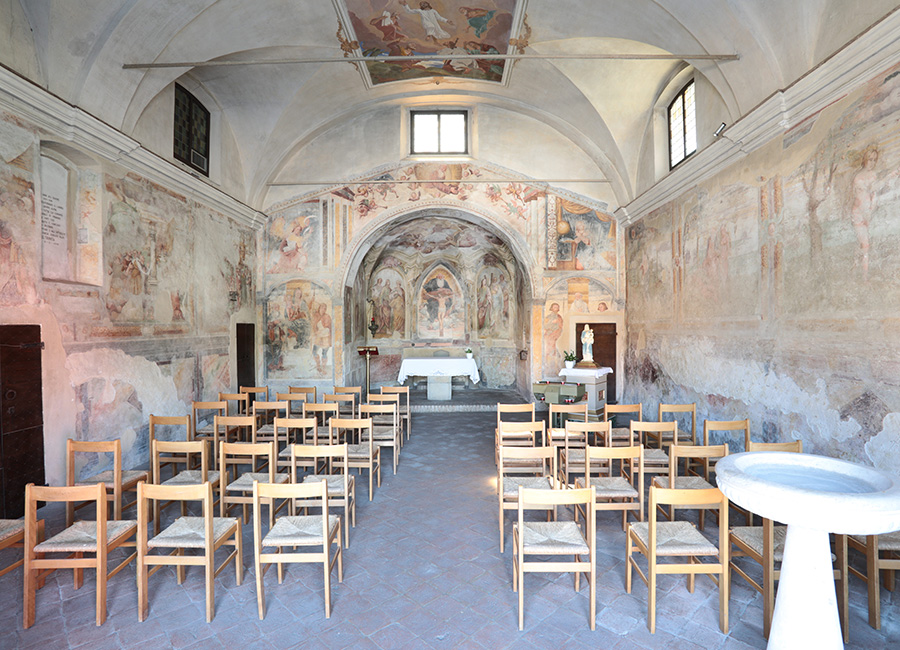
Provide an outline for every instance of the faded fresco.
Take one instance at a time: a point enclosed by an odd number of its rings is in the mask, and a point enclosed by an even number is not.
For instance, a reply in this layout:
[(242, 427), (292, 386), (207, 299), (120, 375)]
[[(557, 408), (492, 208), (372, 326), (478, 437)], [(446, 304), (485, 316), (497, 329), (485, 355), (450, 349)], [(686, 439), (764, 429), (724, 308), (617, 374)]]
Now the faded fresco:
[[(900, 225), (894, 217), (900, 210), (900, 67), (886, 72), (742, 160), (740, 168), (726, 170), (629, 227), (626, 250), (629, 305), (626, 401), (641, 401), (651, 413), (658, 402), (697, 402), (698, 419), (749, 419), (754, 440), (804, 440), (804, 450), (872, 464), (894, 472), (900, 461), (900, 391), (896, 387), (900, 342), (894, 322), (900, 302), (896, 280), (900, 272)], [(724, 438), (737, 451), (744, 442)]]
[(267, 260), (266, 273), (271, 274), (300, 274), (312, 268), (319, 268), (322, 264), (322, 219), (320, 203), (317, 199), (297, 205), (287, 212), (273, 219), (268, 223), (266, 231), (266, 254)]
[(35, 279), (38, 267), (39, 253), (39, 241), (37, 237), (33, 183), (24, 177), (21, 170), (15, 167), (6, 167), (0, 175), (0, 305), (36, 304), (39, 300), (38, 288)]
[(515, 0), (484, 0), (476, 6), (467, 5), (465, 0), (433, 0), (429, 2), (417, 0), (344, 0), (353, 29), (352, 39), (359, 42), (359, 46), (365, 56), (434, 54), (447, 55), (443, 60), (414, 60), (368, 63), (368, 71), (373, 84), (423, 77), (446, 76), (500, 82), (506, 63), (501, 60), (477, 60), (454, 58), (460, 55), (506, 53), (510, 39), (515, 35), (511, 33)]
[(459, 283), (452, 271), (445, 266), (440, 265), (428, 274), (421, 286), (418, 297), (417, 311), (418, 315), (418, 336), (427, 339), (459, 339), (465, 335), (465, 298)]
[(323, 378), (331, 376), (333, 337), (332, 307), (329, 292), (323, 287), (307, 281), (290, 281), (269, 293), (266, 303), (265, 361), (268, 377), (290, 379), (301, 377), (312, 377)]
[[(510, 295), (511, 289), (507, 279), (507, 271), (494, 266), (485, 266), (478, 275), (477, 294), (477, 331), (480, 338), (510, 338), (511, 316), (515, 314), (511, 309)], [(489, 262), (494, 261), (489, 258), (482, 262)]]
[(550, 227), (548, 234), (548, 248), (553, 248), (548, 257), (548, 269), (571, 271), (582, 271), (586, 269), (607, 271), (616, 268), (616, 253), (615, 249), (616, 225), (613, 217), (601, 211), (560, 198), (555, 201), (556, 210), (555, 228)]
[(406, 317), (407, 293), (404, 287), (405, 281), (398, 271), (390, 268), (380, 269), (373, 277), (369, 289), (369, 318), (374, 320), (378, 328), (373, 338), (406, 338)]
[(600, 282), (584, 277), (576, 277), (555, 283), (548, 292), (544, 303), (542, 328), (543, 336), (541, 349), (543, 378), (550, 379), (556, 378), (564, 362), (562, 342), (566, 340), (564, 328), (580, 316), (585, 315), (598, 315), (618, 308), (609, 289)]

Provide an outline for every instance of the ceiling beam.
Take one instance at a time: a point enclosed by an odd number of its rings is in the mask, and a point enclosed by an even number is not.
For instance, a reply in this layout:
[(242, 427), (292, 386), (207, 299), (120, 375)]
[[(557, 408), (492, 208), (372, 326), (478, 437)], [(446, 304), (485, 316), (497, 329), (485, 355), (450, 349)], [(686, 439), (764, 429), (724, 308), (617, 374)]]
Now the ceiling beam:
[(632, 54), (624, 53), (568, 54), (467, 54), (447, 53), (440, 54), (366, 56), (330, 57), (309, 57), (266, 59), (226, 60), (137, 63), (124, 63), (123, 69), (187, 68), (264, 65), (297, 65), (306, 64), (395, 62), (410, 61), (479, 60), (495, 61), (540, 60), (630, 60), (638, 61), (651, 60), (694, 60), (735, 61), (741, 59), (739, 54)]
[(286, 186), (339, 186), (343, 187), (350, 186), (388, 184), (420, 184), (424, 185), (437, 183), (444, 184), (486, 184), (519, 183), (525, 185), (538, 185), (566, 183), (611, 183), (610, 179), (547, 179), (519, 178), (485, 179), (481, 178), (473, 179), (401, 179), (397, 180), (387, 179), (352, 181), (277, 181), (265, 183), (269, 187)]

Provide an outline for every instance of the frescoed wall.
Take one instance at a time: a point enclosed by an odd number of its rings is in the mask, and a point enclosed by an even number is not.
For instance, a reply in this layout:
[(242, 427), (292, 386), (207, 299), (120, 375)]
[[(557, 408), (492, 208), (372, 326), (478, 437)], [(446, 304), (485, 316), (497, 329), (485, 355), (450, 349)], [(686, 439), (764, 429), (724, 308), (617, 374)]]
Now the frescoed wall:
[(753, 439), (773, 441), (803, 439), (805, 451), (861, 461), (895, 471), (900, 461), (900, 393), (895, 384), (900, 361), (900, 337), (894, 324), (900, 296), (896, 279), (900, 274), (900, 221), (900, 144), (896, 137), (900, 124), (900, 69), (889, 70), (747, 157), (738, 167), (724, 171), (627, 228), (628, 328), (626, 400), (641, 401), (651, 413), (659, 401), (698, 403), (698, 418), (726, 419), (751, 417)]
[[(190, 413), (190, 400), (215, 397), (218, 391), (232, 388), (228, 336), (235, 318), (253, 322), (255, 287), (252, 269), (256, 264), (255, 234), (218, 211), (107, 162), (50, 141), (42, 131), (8, 115), (0, 114), (0, 133), (5, 134), (0, 167), (0, 323), (39, 323), (45, 347), (42, 357), (46, 471), (51, 485), (65, 482), (65, 439), (105, 440), (121, 437), (125, 467), (146, 466), (148, 459), (147, 424), (149, 414), (176, 415)], [(48, 153), (69, 171), (71, 195), (60, 198), (71, 207), (57, 233), (42, 229), (41, 198), (35, 196), (43, 153)], [(41, 257), (61, 249), (64, 263), (53, 269), (53, 280), (44, 277)], [(104, 469), (106, 461), (90, 460), (78, 469), (86, 475)]]
[[(562, 365), (558, 350), (575, 334), (550, 332), (551, 343), (544, 343), (543, 327), (532, 328), (532, 301), (545, 302), (545, 293), (561, 281), (576, 288), (559, 305), (564, 316), (584, 310), (621, 313), (617, 232), (611, 216), (599, 205), (518, 182), (477, 182), (509, 174), (506, 170), (466, 164), (416, 163), (377, 170), (371, 176), (378, 183), (361, 182), (314, 195), (300, 196), (271, 207), (266, 238), (269, 347), (267, 361), (270, 375), (276, 382), (301, 381), (323, 385), (346, 378), (332, 376), (331, 358), (326, 372), (311, 359), (292, 365), (281, 359), (292, 326), (284, 311), (283, 287), (298, 282), (316, 282), (332, 309), (338, 304), (352, 322), (342, 324), (344, 374), (360, 371), (356, 345), (377, 344), (380, 355), (371, 363), (374, 382), (393, 383), (405, 348), (447, 346), (457, 351), (472, 348), (487, 386), (526, 386), (532, 377), (555, 376)], [(298, 245), (316, 256), (317, 263), (287, 273), (285, 250), (297, 259)], [(356, 277), (342, 277), (355, 255), (361, 256)], [(287, 243), (286, 232), (304, 231), (302, 244)], [(571, 234), (575, 245), (559, 243), (562, 232)], [(574, 257), (556, 254), (560, 247), (576, 252)], [(350, 296), (345, 296), (341, 285), (353, 284)], [(525, 350), (534, 349), (531, 366)], [(373, 321), (376, 328), (374, 336), (368, 330)]]

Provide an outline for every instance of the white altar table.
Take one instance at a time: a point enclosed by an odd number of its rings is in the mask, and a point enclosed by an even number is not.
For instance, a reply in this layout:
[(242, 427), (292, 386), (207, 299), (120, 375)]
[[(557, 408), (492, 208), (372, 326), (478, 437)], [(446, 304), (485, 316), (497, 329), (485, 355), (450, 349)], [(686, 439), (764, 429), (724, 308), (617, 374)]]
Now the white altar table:
[(421, 358), (407, 358), (402, 361), (397, 383), (403, 384), (409, 376), (424, 376), (428, 378), (428, 399), (438, 399), (449, 400), (451, 397), (450, 378), (454, 376), (466, 376), (474, 383), (479, 383), (480, 377), (475, 359), (462, 358), (429, 357)]

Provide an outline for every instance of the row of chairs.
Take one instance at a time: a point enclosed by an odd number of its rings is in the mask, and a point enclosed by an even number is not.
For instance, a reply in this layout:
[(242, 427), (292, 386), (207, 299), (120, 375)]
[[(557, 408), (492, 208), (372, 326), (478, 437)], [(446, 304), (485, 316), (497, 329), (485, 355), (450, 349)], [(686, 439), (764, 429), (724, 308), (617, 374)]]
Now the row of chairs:
[[(628, 512), (634, 512), (638, 521), (628, 528), (628, 584), (630, 589), (633, 550), (665, 554), (671, 550), (671, 544), (654, 547), (649, 541), (659, 511), (674, 525), (667, 533), (680, 549), (698, 555), (711, 554), (711, 545), (690, 523), (674, 521), (675, 507), (700, 507), (700, 530), (706, 508), (713, 508), (719, 520), (719, 546), (730, 557), (748, 556), (764, 567), (764, 578), (762, 586), (728, 558), (700, 570), (718, 572), (724, 562), (727, 570), (734, 570), (764, 595), (764, 632), (768, 636), (774, 601), (775, 562), (780, 560), (785, 529), (765, 520), (762, 526), (747, 525), (728, 530), (727, 517), (728, 501), (722, 498), (710, 481), (711, 462), (728, 454), (728, 445), (692, 445), (693, 439), (680, 440), (676, 423), (643, 423), (635, 418), (616, 435), (607, 416), (604, 422), (587, 422), (586, 408), (572, 405), (551, 405), (550, 424), (565, 424), (552, 434), (542, 421), (506, 423), (500, 413), (516, 412), (531, 415), (530, 405), (498, 405), (497, 447), (498, 456), (501, 552), (504, 538), (504, 510), (517, 508), (515, 488), (540, 489), (593, 487), (596, 500), (594, 511), (621, 510), (624, 528)], [(649, 525), (643, 522), (643, 489), (648, 450), (642, 444), (652, 436), (660, 447), (666, 430), (671, 432), (665, 471), (669, 476), (654, 476), (650, 491), (658, 496), (651, 499)], [(713, 421), (705, 429), (704, 442), (709, 442), (708, 431), (724, 424), (726, 430), (746, 430), (745, 444), (748, 450), (802, 451), (802, 443), (770, 444), (750, 441), (747, 421), (737, 423)], [(838, 594), (842, 622), (847, 620), (846, 537), (836, 536), (835, 577), (841, 587)], [(648, 556), (650, 563), (648, 574), (640, 574), (648, 585), (655, 584), (656, 561)], [(652, 586), (648, 626), (654, 627), (655, 592)], [(555, 420), (560, 413), (583, 416), (583, 422)], [(675, 412), (696, 412), (692, 406), (675, 405)], [(570, 471), (574, 466), (579, 474), (572, 484)], [(727, 627), (727, 611), (723, 608), (722, 624)], [(576, 508), (575, 519), (586, 513)], [(660, 572), (681, 572), (670, 567)], [(720, 595), (727, 603), (727, 595), (720, 588)], [(595, 445), (591, 446), (588, 439), (592, 432)], [(679, 466), (685, 467), (685, 475), (679, 475)], [(689, 589), (693, 590), (693, 578), (689, 578)], [(612, 470), (618, 460), (619, 472)], [(560, 470), (554, 468), (558, 458)]]

